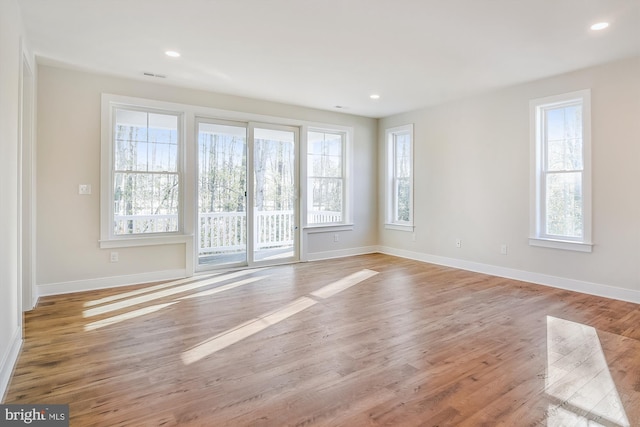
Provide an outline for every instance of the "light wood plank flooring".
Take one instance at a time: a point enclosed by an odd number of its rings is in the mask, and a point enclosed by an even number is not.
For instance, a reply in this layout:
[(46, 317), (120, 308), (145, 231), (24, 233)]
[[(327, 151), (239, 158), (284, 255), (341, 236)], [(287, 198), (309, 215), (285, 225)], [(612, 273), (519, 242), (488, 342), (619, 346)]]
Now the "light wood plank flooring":
[(377, 254), (340, 259), (204, 276), (178, 281), (42, 298), (36, 309), (27, 314), (25, 343), (4, 403), (69, 403), (72, 426), (288, 426), (640, 426), (640, 311), (637, 305)]

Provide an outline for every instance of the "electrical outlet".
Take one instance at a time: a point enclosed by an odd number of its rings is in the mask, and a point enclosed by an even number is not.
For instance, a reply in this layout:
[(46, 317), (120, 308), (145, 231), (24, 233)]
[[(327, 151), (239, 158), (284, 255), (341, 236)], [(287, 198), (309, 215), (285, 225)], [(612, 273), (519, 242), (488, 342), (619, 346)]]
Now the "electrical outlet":
[(92, 191), (91, 186), (90, 184), (79, 184), (79, 188), (78, 193), (81, 195), (90, 195)]
[(508, 253), (508, 245), (506, 244), (502, 244), (500, 249), (500, 253), (503, 255), (507, 255)]
[(412, 234), (412, 241), (415, 242), (416, 240), (416, 235), (414, 231)]
[(461, 248), (462, 246), (462, 240), (458, 238), (457, 240), (456, 238), (456, 246), (457, 248)]
[(334, 234), (333, 238), (334, 242), (338, 242), (339, 240), (339, 234), (335, 233), (337, 234)]
[(110, 255), (110, 262), (114, 263), (119, 261), (119, 253), (117, 252), (111, 252)]

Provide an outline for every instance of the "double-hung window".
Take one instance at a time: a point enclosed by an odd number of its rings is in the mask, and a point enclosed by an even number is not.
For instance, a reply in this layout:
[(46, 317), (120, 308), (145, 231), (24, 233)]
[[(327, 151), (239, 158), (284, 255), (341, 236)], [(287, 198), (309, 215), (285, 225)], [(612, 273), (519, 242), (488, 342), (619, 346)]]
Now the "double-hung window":
[(591, 181), (590, 158), (590, 92), (585, 90), (576, 92), (534, 100), (530, 102), (531, 126), (532, 170), (530, 245), (591, 252)]
[(307, 225), (313, 226), (320, 225), (341, 224), (345, 222), (346, 200), (347, 185), (346, 180), (346, 166), (347, 134), (343, 132), (327, 130), (319, 130), (310, 129), (307, 136)]
[(386, 228), (405, 230), (409, 231), (413, 230), (413, 124), (387, 129), (386, 134), (387, 169), (386, 178), (387, 182), (386, 189), (386, 203), (387, 207), (386, 218)]
[(108, 187), (103, 185), (103, 201), (108, 207), (103, 213), (101, 242), (130, 240), (137, 238), (160, 237), (182, 234), (182, 170), (181, 163), (183, 143), (182, 138), (182, 113), (138, 106), (122, 105), (115, 103), (108, 103), (109, 114), (107, 138), (103, 147), (103, 154), (108, 154), (107, 174), (103, 174), (103, 179), (108, 178)]

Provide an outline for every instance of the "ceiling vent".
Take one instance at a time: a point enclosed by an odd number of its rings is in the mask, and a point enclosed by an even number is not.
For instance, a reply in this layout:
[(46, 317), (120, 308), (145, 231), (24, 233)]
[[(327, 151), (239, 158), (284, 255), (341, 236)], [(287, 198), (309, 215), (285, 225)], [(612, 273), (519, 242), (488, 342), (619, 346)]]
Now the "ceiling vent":
[(144, 76), (153, 77), (162, 78), (166, 78), (166, 75), (152, 73), (148, 72), (144, 72), (143, 74)]

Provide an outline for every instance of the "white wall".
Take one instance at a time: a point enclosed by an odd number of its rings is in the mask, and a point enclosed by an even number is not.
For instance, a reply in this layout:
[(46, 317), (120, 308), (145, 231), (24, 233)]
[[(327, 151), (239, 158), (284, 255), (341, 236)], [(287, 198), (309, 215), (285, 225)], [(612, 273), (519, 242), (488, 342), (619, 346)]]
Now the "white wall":
[[(181, 88), (135, 80), (124, 79), (48, 65), (39, 65), (38, 70), (38, 125), (37, 204), (38, 210), (37, 263), (39, 290), (52, 293), (140, 281), (141, 274), (172, 272), (187, 269), (184, 245), (150, 246), (118, 249), (120, 262), (109, 263), (109, 250), (98, 248), (100, 225), (99, 209), (101, 92), (185, 104), (354, 127), (355, 221), (357, 225), (354, 230), (341, 232), (340, 242), (333, 242), (332, 234), (312, 234), (306, 246), (311, 258), (363, 251), (377, 244), (377, 197), (375, 185), (377, 178), (377, 121), (373, 119)], [(91, 184), (93, 192), (90, 196), (78, 196), (78, 184)]]
[[(385, 118), (379, 122), (381, 171), (383, 166), (383, 135), (386, 128), (415, 122), (415, 224), (416, 242), (412, 241), (410, 233), (380, 229), (380, 242), (386, 252), (550, 284), (640, 301), (640, 199), (638, 191), (640, 178), (640, 57), (512, 87), (444, 105)], [(593, 212), (593, 253), (581, 253), (529, 246), (529, 100), (588, 88), (592, 90)], [(501, 243), (508, 243), (508, 256), (500, 255)], [(463, 239), (462, 248), (455, 248), (455, 238)]]
[(20, 261), (19, 252), (19, 195), (18, 191), (20, 170), (18, 166), (19, 141), (20, 81), (22, 54), (21, 41), (22, 31), (20, 12), (16, 0), (1, 0), (0, 5), (0, 187), (0, 402), (3, 398), (21, 343), (22, 337), (21, 330), (20, 271), (18, 267)]

